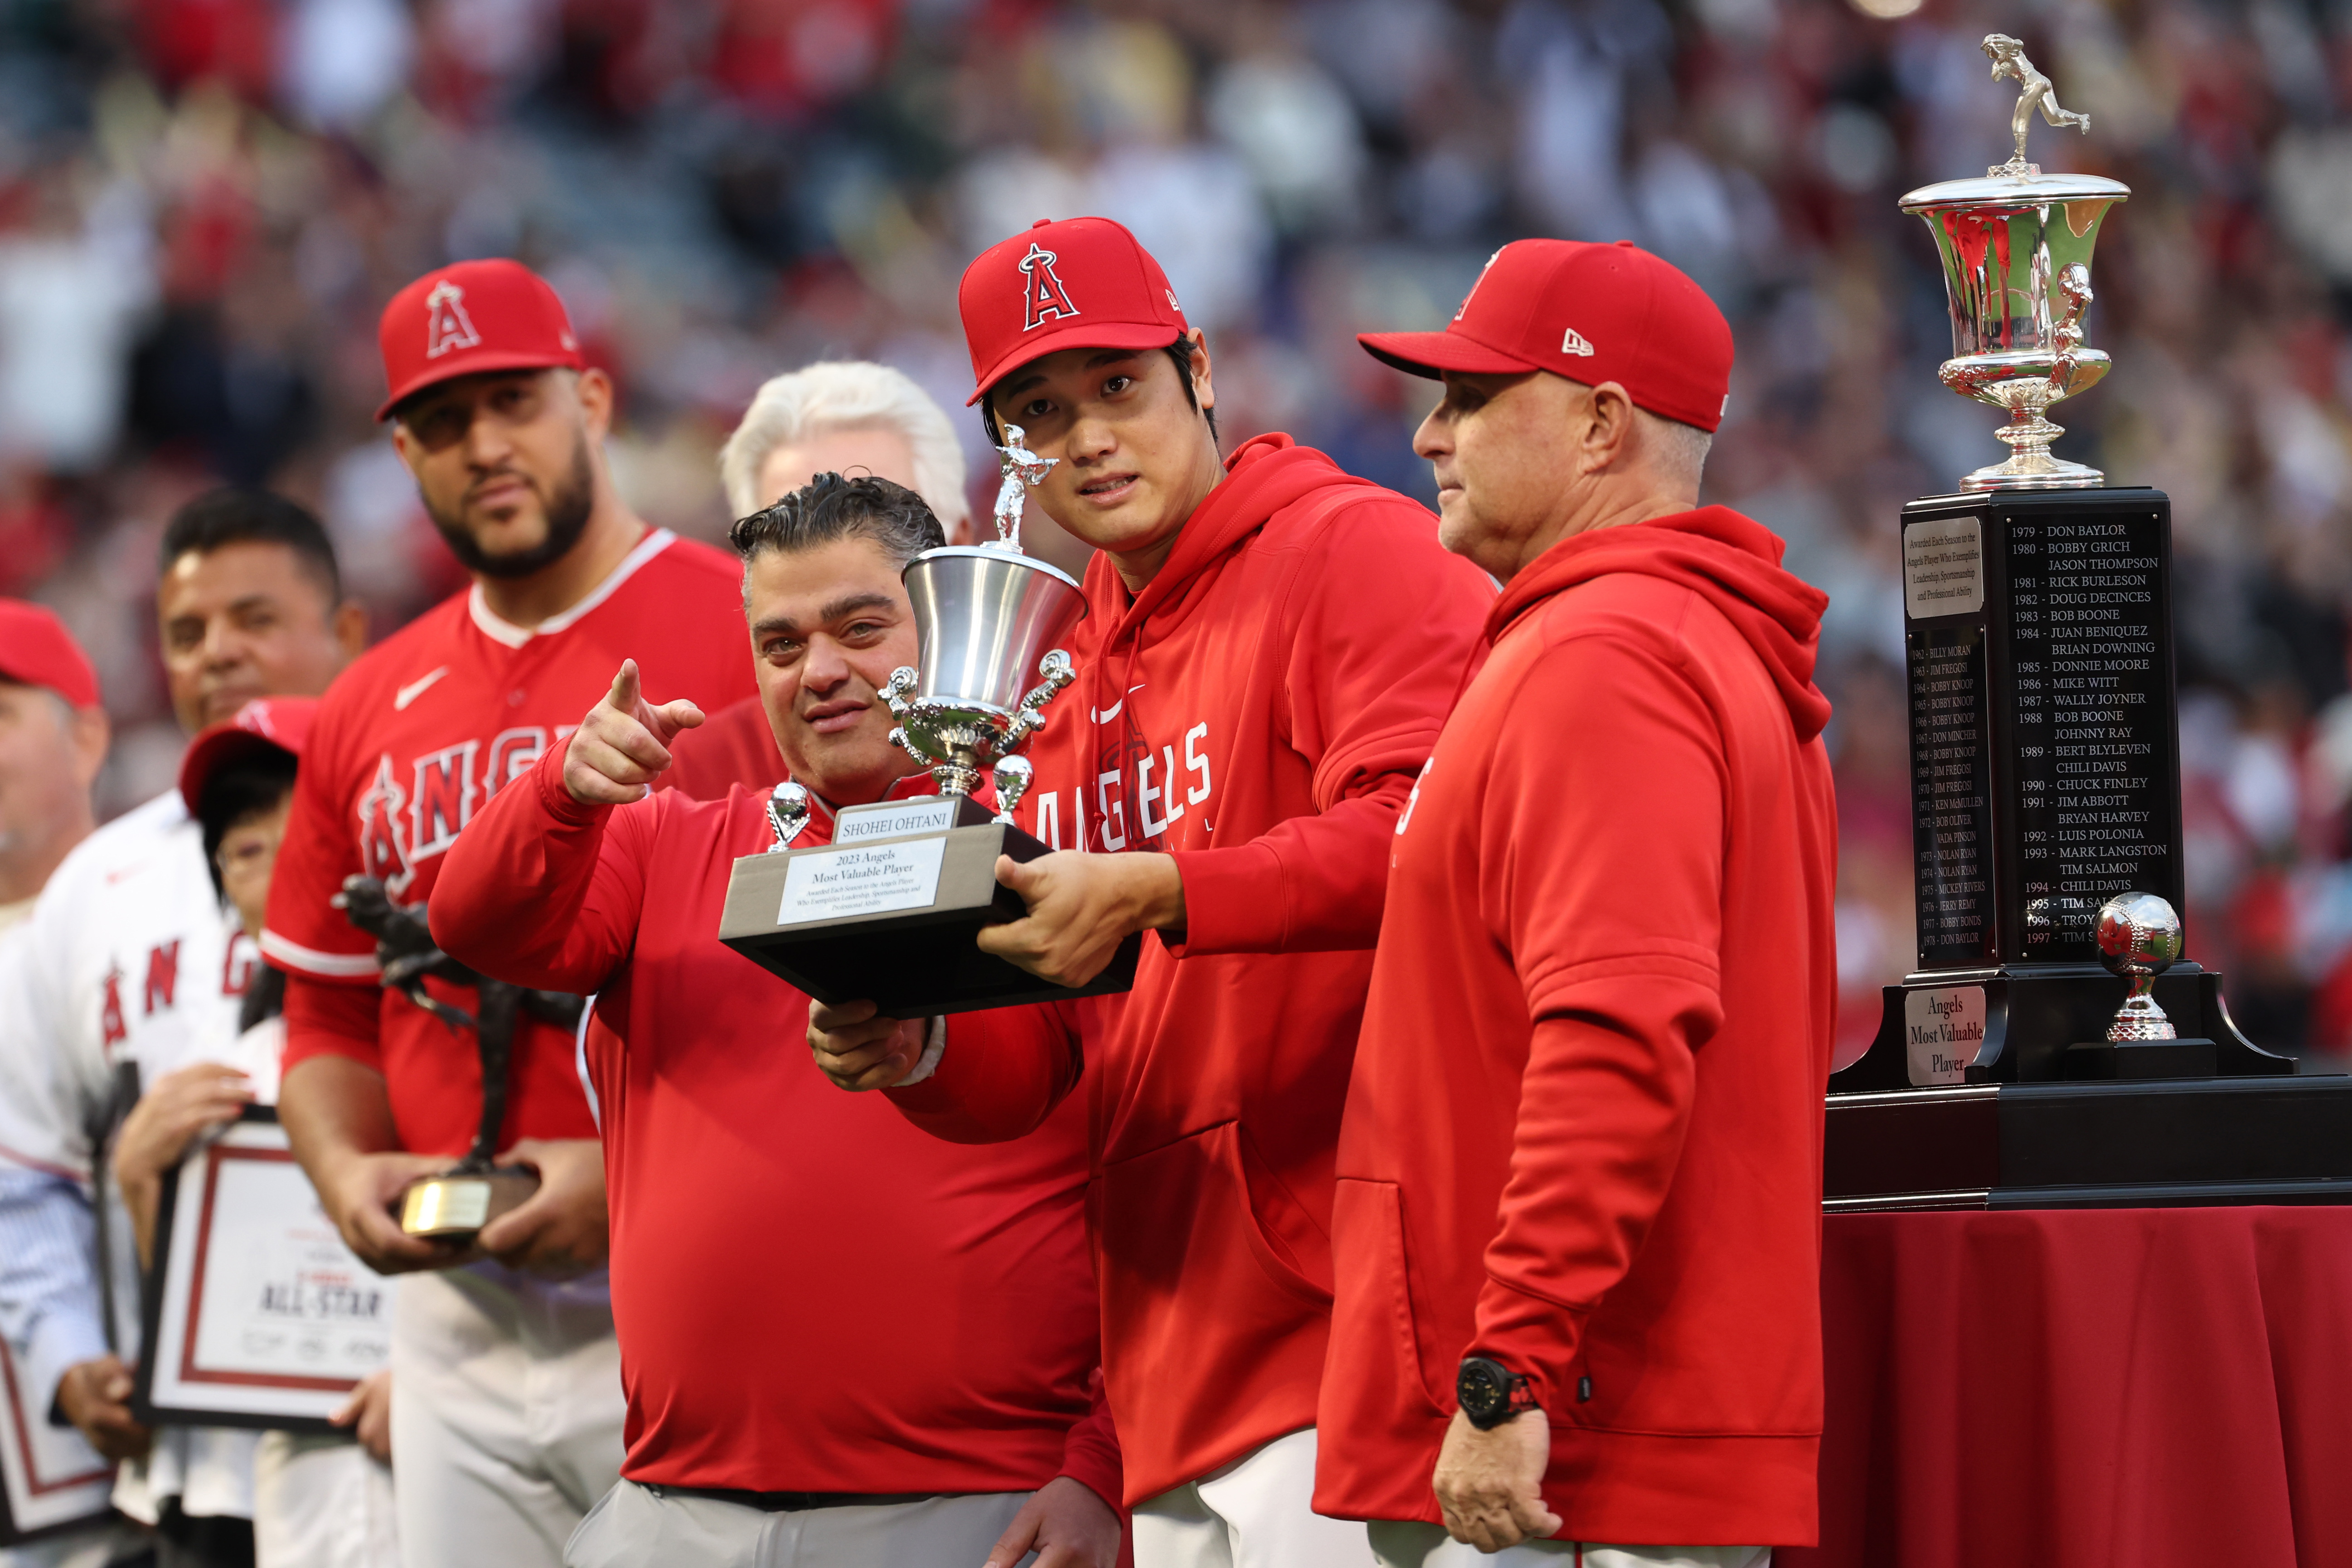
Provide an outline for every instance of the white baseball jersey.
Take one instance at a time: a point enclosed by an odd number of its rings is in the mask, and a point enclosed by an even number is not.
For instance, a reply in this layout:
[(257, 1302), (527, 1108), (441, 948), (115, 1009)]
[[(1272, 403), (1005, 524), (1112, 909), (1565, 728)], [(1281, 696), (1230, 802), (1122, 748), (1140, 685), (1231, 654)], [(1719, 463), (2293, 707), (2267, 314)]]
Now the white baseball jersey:
[[(21, 960), (0, 973), (0, 1156), (20, 1166), (88, 1178), (92, 1160), (92, 1137), (123, 1063), (136, 1065), (142, 1088), (236, 1041), (236, 1016), (258, 956), (222, 905), (205, 863), (199, 827), (174, 788), (106, 826), (72, 851), (44, 888), (27, 927)], [(175, 1427), (160, 1435), (143, 1474), (126, 1465), (116, 1500), (126, 1511), (151, 1520), (159, 1500), (179, 1494), (190, 1514), (251, 1516), (253, 1433)], [(136, 1362), (140, 1341), (138, 1274), (129, 1220), (110, 1184), (109, 1223), (117, 1343), (125, 1362)]]

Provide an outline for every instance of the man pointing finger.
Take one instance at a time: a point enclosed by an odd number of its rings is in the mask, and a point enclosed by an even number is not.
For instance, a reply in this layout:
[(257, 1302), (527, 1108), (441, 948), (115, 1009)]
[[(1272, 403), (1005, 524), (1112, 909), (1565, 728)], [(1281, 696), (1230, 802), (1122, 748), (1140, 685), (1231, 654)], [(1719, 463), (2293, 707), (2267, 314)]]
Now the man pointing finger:
[(571, 742), (563, 766), (564, 784), (576, 799), (601, 805), (629, 804), (650, 794), (654, 780), (672, 763), (668, 742), (680, 731), (700, 726), (705, 715), (691, 700), (678, 699), (656, 705), (644, 700), (636, 660), (624, 659), (606, 699), (586, 715)]

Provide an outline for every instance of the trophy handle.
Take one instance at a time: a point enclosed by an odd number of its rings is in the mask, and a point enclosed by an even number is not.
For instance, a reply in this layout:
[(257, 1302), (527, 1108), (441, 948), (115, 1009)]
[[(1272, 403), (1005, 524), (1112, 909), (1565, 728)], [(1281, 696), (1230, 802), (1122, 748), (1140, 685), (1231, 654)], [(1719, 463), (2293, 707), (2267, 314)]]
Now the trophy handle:
[(998, 805), (996, 820), (1012, 825), (1015, 808), (1029, 789), (1034, 778), (1034, 765), (1024, 757), (1014, 755), (1000, 757), (992, 766)]
[(1021, 699), (1015, 716), (1006, 729), (1003, 745), (1007, 752), (1024, 742), (1043, 727), (1045, 721), (1043, 710), (1049, 701), (1075, 679), (1075, 669), (1067, 651), (1057, 648), (1050, 650), (1040, 659), (1039, 673), (1043, 679)]
[(915, 667), (896, 668), (880, 691), (893, 717), (900, 722), (888, 732), (887, 742), (902, 749), (916, 761), (928, 766), (934, 761), (918, 749), (905, 726), (914, 708), (911, 696), (920, 678)]
[[(781, 852), (789, 848), (804, 828), (810, 815), (809, 795), (805, 787), (787, 780), (775, 785), (766, 805), (766, 813), (775, 839), (768, 853)], [(893, 731), (894, 738), (901, 731)]]

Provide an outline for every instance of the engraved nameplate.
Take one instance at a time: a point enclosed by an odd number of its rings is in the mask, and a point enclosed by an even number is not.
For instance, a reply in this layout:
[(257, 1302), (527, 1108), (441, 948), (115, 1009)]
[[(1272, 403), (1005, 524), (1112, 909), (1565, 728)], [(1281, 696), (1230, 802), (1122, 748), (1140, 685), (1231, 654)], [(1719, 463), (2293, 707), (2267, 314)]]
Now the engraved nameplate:
[(1985, 576), (1980, 526), (1978, 518), (1966, 516), (1908, 523), (1902, 531), (1906, 614), (1911, 620), (1979, 612), (1985, 603)]
[(1980, 985), (1913, 990), (1904, 995), (1909, 1082), (1916, 1087), (1963, 1083), (1966, 1068), (1976, 1059), (1984, 1041), (1986, 1011), (1985, 991)]
[(910, 839), (868, 847), (848, 847), (798, 854), (788, 867), (777, 922), (780, 926), (924, 907), (935, 901), (947, 839), (940, 837)]
[(838, 813), (833, 841), (838, 844), (946, 830), (956, 826), (957, 802), (953, 796), (931, 796), (912, 800), (848, 807)]

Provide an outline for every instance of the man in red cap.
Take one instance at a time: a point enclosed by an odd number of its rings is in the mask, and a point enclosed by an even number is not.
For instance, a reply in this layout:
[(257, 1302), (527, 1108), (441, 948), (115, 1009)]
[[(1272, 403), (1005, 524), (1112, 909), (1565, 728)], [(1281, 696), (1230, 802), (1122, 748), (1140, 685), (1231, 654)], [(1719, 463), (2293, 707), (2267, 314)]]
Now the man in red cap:
[[(94, 669), (55, 614), (27, 601), (0, 597), (0, 989), (24, 950), (24, 923), (52, 871), (93, 829), (90, 788), (105, 755), (109, 730)], [(35, 1317), (25, 1297), (0, 1282), (0, 1442), (11, 1449), (9, 1467), (44, 1503), (84, 1494), (70, 1518), (99, 1511), (104, 1498), (84, 1478), (104, 1479), (107, 1463), (73, 1432), (52, 1430), (25, 1366)], [(16, 1106), (24, 1095), (22, 1050), (10, 1037), (0, 1050), (0, 1280), (42, 1264), (43, 1239), (31, 1236), (43, 1173), (34, 1168)], [(130, 1543), (113, 1525), (95, 1523), (65, 1533), (49, 1551), (102, 1562)], [(0, 1527), (27, 1531), (48, 1521), (16, 1516), (0, 1490)]]
[[(525, 773), (596, 702), (624, 656), (638, 657), (651, 689), (717, 708), (750, 692), (735, 564), (720, 552), (646, 526), (614, 491), (602, 447), (614, 408), (611, 379), (585, 363), (561, 302), (542, 279), (506, 259), (460, 263), (425, 274), (393, 297), (379, 324), (393, 439), (431, 517), (474, 584), (379, 646), (347, 671), (320, 708), (279, 855), (261, 949), (289, 974), (281, 1115), (301, 1162), (353, 1250), (382, 1272), (416, 1272), (398, 1294), (393, 1334), (400, 1540), (408, 1562), (440, 1568), (555, 1564), (567, 1535), (618, 1474), (624, 1405), (606, 1286), (604, 1167), (570, 1030), (526, 1015), (515, 1029), (501, 1157), (537, 1167), (538, 1193), (462, 1248), (404, 1235), (388, 1207), (414, 1177), (448, 1167), (471, 1144), (484, 1096), (477, 1044), (380, 984), (375, 944), (341, 907), (347, 882), (370, 879), (394, 905), (421, 913), (446, 850), (490, 795)], [(428, 991), (470, 1013), (474, 994), (433, 977)]]
[[(222, 912), (196, 823), (175, 788), (108, 823), (76, 847), (50, 879), (25, 933), (25, 960), (0, 980), (0, 1065), (14, 1085), (0, 1095), (0, 1254), (14, 1265), (0, 1280), (0, 1321), (16, 1347), (24, 1387), (43, 1418), (68, 1423), (100, 1453), (123, 1461), (113, 1498), (126, 1515), (157, 1526), (175, 1562), (244, 1562), (252, 1551), (254, 1434), (246, 1431), (179, 1427), (151, 1435), (127, 1404), (141, 1330), (130, 1217), (107, 1184), (103, 1151), (133, 1102), (200, 1058), (234, 1022), (257, 972), (255, 946)], [(320, 693), (362, 644), (365, 617), (342, 594), (334, 552), (319, 521), (298, 504), (264, 491), (224, 487), (194, 497), (164, 527), (156, 601), (164, 679), (175, 711), (191, 732), (232, 715), (257, 695)]]
[(1825, 596), (1780, 569), (1781, 541), (1728, 509), (1697, 506), (1701, 464), (1726, 399), (1733, 342), (1719, 310), (1683, 273), (1633, 247), (1528, 239), (1498, 251), (1446, 331), (1366, 335), (1363, 346), (1387, 363), (1445, 384), (1414, 445), (1435, 468), (1446, 545), (1503, 581), (1473, 673), (1399, 824), (1383, 927), (1340, 1140), (1333, 1236), (1338, 1274), (1317, 1507), (1369, 1521), (1377, 1560), (1394, 1568), (1470, 1562), (1472, 1547), (1515, 1563), (1761, 1568), (1774, 1545), (1811, 1543), (1822, 1401), (1818, 1302), (1821, 1142), (1833, 1006), (1835, 812), (1822, 731), (1830, 706), (1811, 681)]
[(0, 598), (0, 930), (15, 924), (30, 912), (32, 901), (69, 851), (94, 829), (89, 793), (108, 748), (110, 731), (94, 670), (55, 613), (24, 600)]
[[(1120, 1435), (1139, 1565), (1360, 1563), (1362, 1534), (1310, 1510), (1316, 1397), (1328, 1328), (1331, 1159), (1398, 812), (1443, 720), (1492, 591), (1482, 574), (1440, 550), (1428, 511), (1274, 434), (1219, 457), (1209, 353), (1156, 261), (1118, 224), (1086, 218), (1041, 225), (984, 253), (964, 275), (960, 302), (991, 434), (1054, 461), (1033, 495), (1047, 516), (1098, 551), (1086, 581), (1088, 613), (1071, 644), (1079, 680), (1049, 709), (1020, 824), (1059, 852), (997, 873), (1028, 901), (1029, 917), (982, 933), (981, 945), (1066, 984), (1091, 979), (1128, 934), (1149, 930), (1130, 994), (949, 1019), (935, 1073), (892, 1096), (916, 1122), (960, 1142), (1018, 1137), (1076, 1089), (1087, 1096), (1097, 1177), (1089, 1210), (1108, 1394)], [(864, 1003), (812, 1014), (813, 1044), (827, 1073), (853, 1089), (897, 1085), (926, 1057), (926, 1025), (877, 1018)]]

